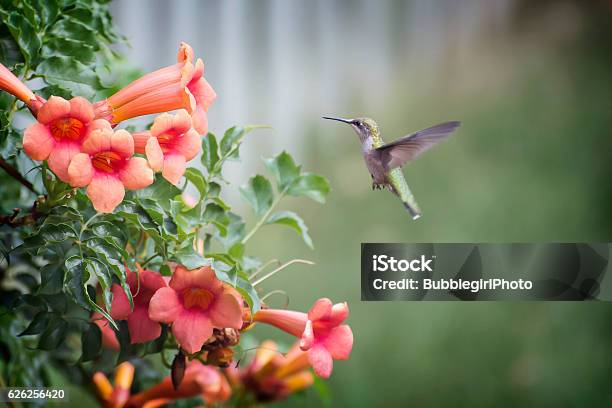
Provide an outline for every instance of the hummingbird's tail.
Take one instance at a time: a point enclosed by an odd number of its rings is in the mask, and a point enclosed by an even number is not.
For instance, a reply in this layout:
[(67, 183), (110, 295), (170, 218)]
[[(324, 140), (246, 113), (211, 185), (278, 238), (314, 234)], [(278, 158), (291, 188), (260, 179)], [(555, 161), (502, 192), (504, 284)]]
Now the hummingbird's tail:
[(409, 211), (412, 216), (413, 220), (416, 220), (420, 218), (421, 217), (421, 213), (418, 207), (412, 207), (412, 205), (406, 201), (401, 200), (407, 210)]
[(395, 194), (399, 197), (403, 204), (412, 216), (413, 220), (420, 218), (421, 212), (419, 207), (402, 173), (400, 168), (396, 168), (387, 173), (387, 179), (394, 194)]

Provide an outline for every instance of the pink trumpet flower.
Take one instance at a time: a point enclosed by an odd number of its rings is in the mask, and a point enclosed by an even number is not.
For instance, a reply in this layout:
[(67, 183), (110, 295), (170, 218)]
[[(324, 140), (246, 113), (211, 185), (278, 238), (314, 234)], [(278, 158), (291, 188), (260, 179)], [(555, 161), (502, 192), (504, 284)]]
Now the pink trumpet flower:
[(197, 132), (192, 129), (192, 119), (186, 110), (181, 109), (174, 115), (165, 113), (156, 117), (150, 131), (134, 134), (135, 146), (135, 152), (146, 155), (150, 165), (154, 171), (161, 171), (164, 178), (173, 184), (177, 184), (185, 172), (186, 162), (196, 157), (200, 150), (201, 144), (201, 139)]
[(96, 210), (103, 213), (110, 213), (120, 204), (124, 197), (126, 188), (135, 190), (144, 188), (153, 183), (154, 178), (153, 173), (144, 158), (134, 156), (134, 142), (130, 133), (124, 130), (112, 131), (109, 127), (93, 131), (87, 138), (82, 146), (82, 153), (75, 154), (68, 167), (68, 181), (74, 187), (87, 187), (87, 194)]
[(203, 63), (199, 58), (194, 67), (193, 60), (193, 51), (189, 45), (182, 43), (179, 50), (176, 64), (158, 70), (148, 74), (134, 81), (110, 97), (94, 104), (96, 117), (106, 119), (114, 125), (124, 120), (139, 116), (164, 112), (180, 109), (185, 109), (196, 118), (196, 129), (205, 133), (206, 129), (206, 111), (214, 99), (216, 95), (210, 86), (203, 77)]
[[(187, 87), (195, 99), (196, 105), (192, 115), (194, 128), (200, 134), (206, 134), (208, 131), (208, 126), (207, 111), (217, 97), (216, 93), (204, 77), (204, 64), (202, 59), (198, 58), (194, 66), (194, 71), (191, 80), (187, 83)], [(178, 62), (193, 62), (194, 54), (192, 47), (186, 43), (181, 43), (177, 59)]]
[(242, 318), (242, 309), (243, 301), (239, 294), (232, 288), (216, 278), (215, 273), (211, 266), (206, 266), (193, 270), (189, 270), (179, 265), (175, 269), (168, 287), (161, 288), (152, 297), (149, 306), (149, 316), (152, 320), (164, 323), (172, 323), (172, 332), (182, 349), (189, 353), (195, 353), (201, 350), (204, 343), (213, 333), (213, 328), (229, 328), (240, 329), (243, 323)]
[(94, 120), (93, 106), (85, 99), (81, 97), (76, 97), (68, 101), (61, 97), (51, 96), (49, 100), (38, 109), (37, 122), (29, 126), (25, 131), (23, 141), (23, 149), (33, 160), (48, 160), (49, 167), (62, 181), (69, 182), (68, 167), (73, 157), (81, 151), (81, 147), (87, 137), (96, 130), (103, 129), (110, 129), (110, 124), (104, 120)]
[(38, 97), (4, 65), (0, 63), (0, 89), (11, 94), (26, 104), (35, 116), (40, 106), (46, 101), (40, 97)]
[(167, 286), (166, 282), (159, 273), (149, 270), (140, 270), (139, 273), (128, 271), (126, 280), (132, 294), (134, 306), (132, 310), (128, 299), (125, 292), (122, 287), (116, 284), (112, 286), (113, 299), (110, 312), (111, 316), (116, 320), (127, 320), (131, 343), (143, 343), (154, 340), (160, 336), (161, 332), (161, 327), (159, 323), (151, 320), (148, 314), (149, 303), (151, 298), (158, 289)]
[(253, 320), (274, 326), (300, 339), (300, 347), (303, 351), (307, 351), (309, 360), (315, 372), (319, 377), (328, 378), (331, 374), (333, 367), (333, 359), (342, 360), (348, 359), (353, 345), (353, 334), (349, 326), (341, 324), (348, 316), (349, 312), (348, 305), (344, 303), (333, 304), (329, 299), (323, 298), (316, 301), (308, 313), (275, 309), (262, 309), (255, 314)]

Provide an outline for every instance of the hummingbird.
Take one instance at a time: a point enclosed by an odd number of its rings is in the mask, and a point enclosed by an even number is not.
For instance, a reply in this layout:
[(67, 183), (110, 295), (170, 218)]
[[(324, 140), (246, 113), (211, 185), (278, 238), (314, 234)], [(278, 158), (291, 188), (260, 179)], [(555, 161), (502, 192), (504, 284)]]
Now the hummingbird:
[(401, 171), (401, 167), (452, 134), (460, 124), (459, 120), (442, 123), (410, 134), (385, 145), (377, 124), (373, 119), (367, 118), (348, 119), (324, 116), (323, 119), (333, 120), (349, 124), (358, 135), (362, 148), (362, 152), (366, 166), (371, 174), (373, 190), (386, 188), (398, 196), (406, 208), (415, 220), (421, 217), (421, 211)]

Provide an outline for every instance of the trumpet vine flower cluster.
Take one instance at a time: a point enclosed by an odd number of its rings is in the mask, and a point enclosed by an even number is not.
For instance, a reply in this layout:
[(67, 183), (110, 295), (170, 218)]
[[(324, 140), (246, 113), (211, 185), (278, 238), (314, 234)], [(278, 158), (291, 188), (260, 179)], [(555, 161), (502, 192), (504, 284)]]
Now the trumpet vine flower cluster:
[[(81, 335), (83, 362), (99, 359), (102, 347), (120, 357), (113, 385), (101, 370), (91, 378), (103, 407), (156, 407), (180, 399), (200, 396), (207, 404), (223, 403), (236, 396), (249, 398), (255, 403), (277, 401), (312, 386), (316, 376), (327, 379), (332, 374), (334, 361), (348, 359), (353, 347), (353, 332), (345, 322), (349, 315), (348, 305), (321, 298), (306, 312), (271, 308), (260, 300), (257, 285), (283, 267), (254, 280), (269, 263), (248, 269), (244, 246), (260, 226), (276, 223), (293, 227), (312, 248), (306, 226), (298, 215), (290, 211), (271, 212), (277, 203), (270, 181), (257, 174), (239, 191), (261, 218), (247, 235), (243, 223), (220, 198), (221, 161), (238, 156), (239, 135), (249, 127), (228, 131), (219, 144), (208, 130), (207, 112), (217, 95), (204, 76), (204, 63), (187, 43), (181, 43), (176, 63), (140, 77), (106, 99), (94, 102), (78, 96), (70, 98), (52, 95), (45, 99), (33, 92), (7, 68), (0, 63), (0, 88), (24, 103), (35, 120), (23, 133), (23, 152), (33, 160), (43, 162), (40, 169), (48, 194), (38, 198), (34, 210), (55, 192), (46, 183), (60, 188), (63, 196), (35, 217), (28, 219), (32, 240), (23, 244), (26, 251), (37, 245), (36, 251), (49, 243), (58, 246), (41, 273), (52, 272), (40, 279), (41, 286), (58, 279), (61, 295), (70, 294), (74, 304), (87, 311), (89, 329)], [(307, 196), (322, 203), (330, 187), (322, 176), (302, 172), (285, 151), (265, 164), (277, 179), (278, 195)], [(265, 341), (258, 347), (249, 363), (238, 367), (244, 357), (235, 355), (242, 336), (260, 323), (276, 327), (297, 340), (285, 354), (275, 342)], [(21, 335), (58, 335), (59, 340), (40, 339), (41, 350), (59, 348), (68, 326), (59, 313), (44, 310), (35, 316), (54, 316), (44, 324), (34, 319)], [(140, 358), (147, 354), (159, 353), (170, 374), (151, 387), (133, 386), (140, 367), (124, 360)], [(123, 126), (129, 118), (157, 114), (148, 130), (130, 132)], [(201, 193), (198, 200), (176, 187), (184, 177)], [(204, 148), (202, 159), (208, 177), (186, 165)], [(159, 183), (172, 194), (164, 203), (152, 192)], [(213, 253), (210, 249), (211, 236), (223, 243), (225, 253)], [(173, 363), (165, 362), (168, 348), (175, 353)], [(147, 189), (141, 196), (127, 191)], [(47, 169), (54, 173), (57, 179), (47, 178)], [(88, 342), (98, 349), (88, 353)], [(60, 330), (45, 325), (60, 324)], [(89, 203), (78, 189), (84, 189)], [(206, 227), (218, 229), (211, 234)]]
[[(200, 59), (195, 59), (192, 47), (185, 43), (181, 43), (177, 58), (177, 63), (150, 73), (134, 81), (107, 99), (93, 103), (81, 97), (77, 97), (67, 100), (59, 96), (51, 96), (48, 100), (36, 95), (9, 70), (0, 63), (0, 89), (10, 93), (26, 104), (37, 120), (24, 131), (23, 148), (27, 155), (34, 160), (47, 162), (49, 167), (60, 180), (74, 187), (87, 187), (87, 194), (96, 210), (102, 213), (110, 213), (123, 201), (125, 189), (136, 190), (150, 186), (154, 180), (153, 172), (162, 172), (162, 176), (173, 184), (178, 184), (186, 169), (186, 163), (194, 158), (200, 150), (201, 138), (208, 130), (207, 112), (217, 95), (204, 76), (204, 62)], [(159, 114), (150, 130), (133, 135), (124, 129), (113, 132), (113, 128), (126, 120), (147, 114)]]
[(101, 372), (96, 372), (92, 379), (99, 400), (103, 406), (120, 408), (125, 407), (134, 408), (163, 406), (182, 399), (199, 397), (208, 405), (222, 404), (234, 397), (238, 400), (254, 405), (279, 401), (309, 388), (314, 385), (314, 377), (309, 368), (308, 358), (296, 342), (285, 354), (280, 351), (276, 342), (267, 339), (259, 345), (254, 356), (249, 363), (241, 367), (235, 361), (226, 368), (221, 368), (206, 364), (198, 360), (187, 362), (181, 383), (175, 386), (171, 374), (150, 387), (131, 394), (130, 391), (135, 369), (129, 362), (123, 363), (116, 368), (114, 385), (110, 383), (107, 376)]
[[(351, 328), (344, 323), (349, 314), (348, 304), (344, 303), (333, 304), (328, 298), (318, 299), (307, 313), (280, 309), (263, 308), (250, 317), (248, 306), (236, 289), (218, 279), (211, 265), (188, 271), (183, 265), (175, 265), (172, 275), (168, 281), (157, 272), (149, 270), (128, 273), (127, 281), (132, 293), (134, 307), (131, 307), (126, 295), (118, 285), (113, 286), (114, 297), (110, 314), (116, 320), (127, 320), (131, 343), (144, 343), (157, 339), (161, 333), (160, 323), (170, 325), (172, 333), (180, 348), (189, 355), (205, 352), (209, 355), (224, 346), (210, 348), (205, 345), (213, 336), (215, 330), (231, 329), (234, 334), (259, 322), (276, 327), (297, 338), (302, 358), (307, 360), (319, 377), (328, 378), (333, 371), (333, 360), (347, 360), (352, 350), (353, 336)], [(116, 344), (112, 337), (112, 330), (98, 313), (91, 317), (105, 333), (106, 343), (112, 348)]]

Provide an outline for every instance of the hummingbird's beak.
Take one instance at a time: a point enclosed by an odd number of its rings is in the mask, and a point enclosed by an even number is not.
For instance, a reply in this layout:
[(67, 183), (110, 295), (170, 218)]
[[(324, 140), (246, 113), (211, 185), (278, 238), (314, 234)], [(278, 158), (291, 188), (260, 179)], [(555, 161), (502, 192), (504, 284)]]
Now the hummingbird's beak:
[(353, 122), (353, 120), (352, 119), (348, 119), (332, 117), (328, 117), (324, 116), (325, 117), (321, 117), (324, 119), (337, 121), (349, 124), (352, 124)]

